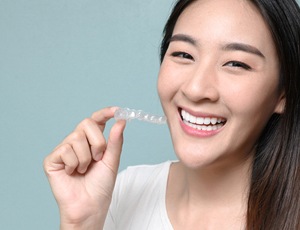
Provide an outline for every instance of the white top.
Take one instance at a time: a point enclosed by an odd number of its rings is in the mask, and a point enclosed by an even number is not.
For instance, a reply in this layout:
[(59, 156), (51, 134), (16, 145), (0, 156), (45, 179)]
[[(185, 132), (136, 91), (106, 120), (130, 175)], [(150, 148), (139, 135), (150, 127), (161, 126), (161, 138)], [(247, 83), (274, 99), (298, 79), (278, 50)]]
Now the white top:
[(145, 165), (129, 167), (118, 175), (109, 212), (108, 212), (104, 228), (106, 230), (173, 230), (172, 226), (169, 220), (166, 209), (166, 199), (165, 199), (167, 183), (169, 173), (169, 169), (172, 162), (168, 161), (157, 165)]

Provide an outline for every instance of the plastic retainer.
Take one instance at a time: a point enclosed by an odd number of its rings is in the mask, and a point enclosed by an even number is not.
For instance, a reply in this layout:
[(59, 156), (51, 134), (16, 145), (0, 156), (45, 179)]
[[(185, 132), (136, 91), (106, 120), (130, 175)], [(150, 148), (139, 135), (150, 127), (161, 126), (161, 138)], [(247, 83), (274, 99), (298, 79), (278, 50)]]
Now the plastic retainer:
[(165, 116), (160, 116), (152, 115), (141, 110), (138, 110), (126, 108), (120, 108), (115, 111), (114, 118), (117, 120), (125, 120), (129, 121), (133, 119), (137, 119), (141, 121), (144, 121), (157, 124), (165, 124), (167, 119), (166, 118)]

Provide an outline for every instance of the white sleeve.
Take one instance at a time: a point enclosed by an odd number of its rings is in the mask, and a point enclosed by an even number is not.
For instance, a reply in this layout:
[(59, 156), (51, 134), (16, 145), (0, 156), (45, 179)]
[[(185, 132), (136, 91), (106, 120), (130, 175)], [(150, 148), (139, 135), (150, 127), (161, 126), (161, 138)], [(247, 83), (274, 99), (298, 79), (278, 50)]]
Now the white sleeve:
[(142, 229), (161, 230), (173, 229), (168, 218), (165, 205), (165, 200), (166, 188), (169, 170), (170, 162), (166, 162), (158, 165), (142, 165), (129, 167), (118, 175), (115, 186), (109, 210), (105, 221), (104, 230), (138, 230)]
[(118, 174), (115, 186), (112, 197), (112, 201), (111, 202), (110, 207), (107, 214), (103, 230), (117, 230), (117, 218), (118, 202), (120, 199), (120, 190), (123, 190), (120, 188), (123, 183), (121, 182), (124, 177), (125, 171), (122, 172)]

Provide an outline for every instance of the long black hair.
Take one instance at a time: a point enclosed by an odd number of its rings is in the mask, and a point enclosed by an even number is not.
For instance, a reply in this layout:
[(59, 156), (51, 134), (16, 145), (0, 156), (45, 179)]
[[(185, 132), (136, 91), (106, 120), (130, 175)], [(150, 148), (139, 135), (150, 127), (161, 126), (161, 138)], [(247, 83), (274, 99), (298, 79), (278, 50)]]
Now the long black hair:
[[(250, 230), (299, 230), (300, 228), (300, 9), (295, 0), (247, 0), (255, 5), (269, 26), (276, 47), (280, 65), (279, 84), (279, 90), (285, 93), (286, 102), (283, 114), (273, 114), (263, 131), (258, 141), (253, 163), (252, 177), (251, 182), (248, 201), (247, 220), (247, 229)], [(192, 3), (197, 0), (178, 0), (175, 5), (165, 26), (161, 46), (160, 60), (163, 61), (166, 52), (177, 20), (183, 11)]]

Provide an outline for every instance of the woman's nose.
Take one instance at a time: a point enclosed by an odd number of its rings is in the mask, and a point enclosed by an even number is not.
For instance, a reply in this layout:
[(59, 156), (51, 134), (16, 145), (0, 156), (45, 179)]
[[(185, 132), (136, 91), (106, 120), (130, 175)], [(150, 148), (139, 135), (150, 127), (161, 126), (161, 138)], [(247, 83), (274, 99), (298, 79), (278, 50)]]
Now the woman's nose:
[(185, 97), (194, 102), (205, 101), (209, 101), (214, 102), (219, 100), (219, 87), (216, 70), (212, 67), (207, 66), (206, 68), (202, 66), (195, 69), (188, 74), (187, 74), (185, 83), (182, 85), (181, 90)]

